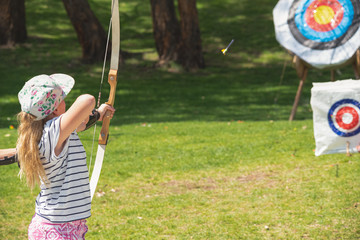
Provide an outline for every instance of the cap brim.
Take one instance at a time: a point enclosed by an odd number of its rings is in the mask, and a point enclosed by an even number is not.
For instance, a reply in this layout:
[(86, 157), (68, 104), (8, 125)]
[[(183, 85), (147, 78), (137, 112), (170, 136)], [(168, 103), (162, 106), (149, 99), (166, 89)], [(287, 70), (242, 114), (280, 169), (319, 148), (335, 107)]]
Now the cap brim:
[(71, 91), (75, 83), (75, 82), (74, 78), (66, 74), (58, 73), (50, 75), (50, 79), (51, 78), (57, 82), (58, 84), (62, 89), (66, 95)]

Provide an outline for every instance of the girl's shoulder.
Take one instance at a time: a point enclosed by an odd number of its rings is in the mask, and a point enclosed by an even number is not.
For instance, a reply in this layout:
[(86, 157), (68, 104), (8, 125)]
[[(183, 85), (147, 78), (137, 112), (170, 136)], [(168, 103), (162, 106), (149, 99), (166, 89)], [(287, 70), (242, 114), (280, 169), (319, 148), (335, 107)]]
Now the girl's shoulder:
[(59, 129), (60, 125), (60, 122), (61, 116), (57, 116), (59, 117), (55, 117), (46, 121), (44, 124), (44, 129), (47, 128), (54, 127), (58, 127)]
[[(42, 135), (39, 144), (40, 155), (49, 161), (55, 160), (59, 160), (60, 155), (55, 155), (55, 147), (57, 144), (59, 138), (60, 132), (60, 125), (61, 115), (60, 117), (56, 117), (49, 120), (44, 124), (43, 134)], [(66, 155), (66, 151), (64, 150), (61, 155), (61, 156), (65, 156)], [(68, 146), (66, 143), (63, 147)]]

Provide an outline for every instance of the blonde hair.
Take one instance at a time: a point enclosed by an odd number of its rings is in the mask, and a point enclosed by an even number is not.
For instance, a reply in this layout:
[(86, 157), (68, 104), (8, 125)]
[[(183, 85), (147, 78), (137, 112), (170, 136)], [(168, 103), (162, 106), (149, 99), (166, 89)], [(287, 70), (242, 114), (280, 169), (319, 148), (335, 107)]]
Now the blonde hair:
[(25, 176), (26, 180), (28, 186), (33, 189), (37, 183), (40, 187), (41, 181), (46, 184), (48, 181), (44, 168), (40, 160), (39, 151), (38, 145), (42, 136), (44, 127), (45, 120), (36, 120), (35, 121), (36, 117), (28, 113), (20, 112), (17, 117), (19, 123), (18, 132), (19, 137), (18, 138), (16, 147), (17, 149), (18, 160), (20, 165), (20, 170), (19, 174), (21, 178)]

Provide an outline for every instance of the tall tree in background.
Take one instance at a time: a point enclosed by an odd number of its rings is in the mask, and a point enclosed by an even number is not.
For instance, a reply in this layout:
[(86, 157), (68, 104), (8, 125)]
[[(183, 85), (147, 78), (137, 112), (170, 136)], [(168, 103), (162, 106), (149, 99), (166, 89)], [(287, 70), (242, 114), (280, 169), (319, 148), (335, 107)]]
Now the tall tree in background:
[(154, 35), (156, 48), (159, 56), (159, 60), (158, 65), (162, 66), (168, 64), (169, 61), (178, 61), (178, 49), (181, 35), (180, 30), (180, 26), (178, 21), (176, 17), (174, 3), (173, 1), (165, 0), (151, 0), (151, 4), (153, 25), (153, 33)]
[(181, 37), (181, 42), (179, 54), (180, 54), (180, 61), (186, 69), (201, 68), (205, 66), (204, 60), (202, 52), (201, 40), (197, 9), (196, 6), (196, 0), (178, 0), (178, 6), (180, 15)]
[[(82, 48), (82, 59), (86, 62), (94, 62), (103, 60), (105, 52), (106, 46), (107, 35), (103, 28), (88, 4), (87, 0), (62, 0), (68, 15), (77, 34), (80, 44)], [(110, 43), (108, 51), (111, 51), (111, 45)], [(109, 19), (111, 17), (109, 11)]]
[(170, 61), (175, 61), (181, 64), (186, 70), (191, 70), (205, 67), (202, 51), (201, 40), (198, 17), (198, 13), (196, 7), (196, 0), (178, 0), (178, 7), (180, 18), (180, 24), (176, 17), (175, 9), (173, 0), (150, 0), (152, 12), (153, 25), (153, 29), (156, 46), (159, 56), (159, 65), (167, 64)]
[(7, 45), (11, 46), (17, 43), (21, 43), (27, 41), (27, 34), (25, 18), (25, 5), (24, 0), (0, 0), (0, 45)]

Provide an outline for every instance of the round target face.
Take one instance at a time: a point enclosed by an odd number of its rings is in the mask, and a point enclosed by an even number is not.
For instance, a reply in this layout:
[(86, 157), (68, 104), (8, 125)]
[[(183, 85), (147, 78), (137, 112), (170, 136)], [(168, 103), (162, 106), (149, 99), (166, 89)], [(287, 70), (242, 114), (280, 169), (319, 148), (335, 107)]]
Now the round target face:
[(356, 0), (294, 0), (290, 8), (288, 18), (288, 23), (291, 31), (295, 39), (301, 44), (309, 48), (321, 50), (335, 48), (345, 43), (355, 34), (359, 27), (360, 23), (354, 16), (360, 15), (360, 1)]
[(360, 104), (358, 101), (351, 99), (344, 99), (339, 101), (338, 101), (332, 105), (328, 113), (328, 120), (330, 128), (338, 135), (344, 137), (350, 137), (360, 133)]

